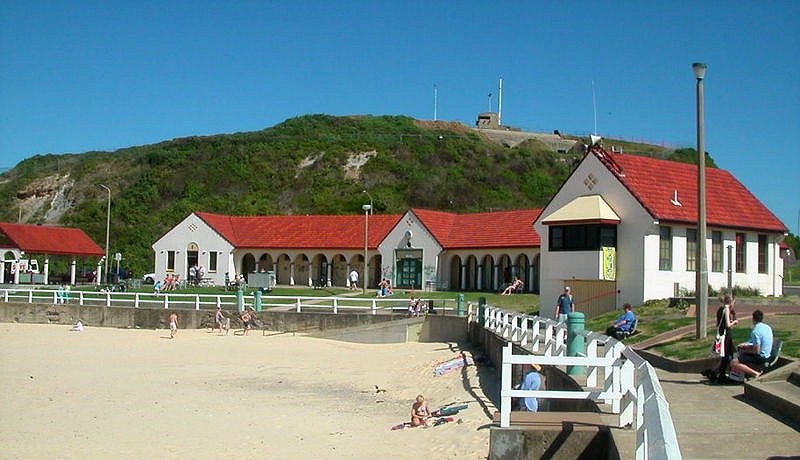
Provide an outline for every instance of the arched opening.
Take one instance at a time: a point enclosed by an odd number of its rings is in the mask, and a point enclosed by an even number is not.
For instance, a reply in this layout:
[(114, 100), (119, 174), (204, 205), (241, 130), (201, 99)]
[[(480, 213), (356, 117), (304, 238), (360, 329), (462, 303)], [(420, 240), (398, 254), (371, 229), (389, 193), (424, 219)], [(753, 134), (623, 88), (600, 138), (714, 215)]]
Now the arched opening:
[(538, 294), (540, 293), (540, 254), (536, 254), (533, 259), (532, 266), (532, 274), (530, 282), (531, 288), (530, 287), (531, 292)]
[(454, 290), (462, 290), (461, 281), (461, 266), (462, 264), (460, 256), (455, 255), (451, 259), (450, 266), (449, 289)]
[(499, 267), (499, 284), (509, 283), (513, 281), (512, 276), (512, 265), (511, 260), (509, 256), (504, 254), (500, 258), (498, 263)]
[(305, 254), (301, 254), (296, 256), (294, 261), (295, 267), (294, 280), (296, 285), (304, 285), (309, 286), (311, 285), (310, 270), (310, 262), (308, 258)]
[(377, 288), (377, 287), (383, 276), (381, 268), (382, 259), (379, 253), (371, 257), (368, 264), (370, 276), (368, 280), (369, 284), (368, 288)]
[(13, 282), (13, 275), (11, 272), (11, 268), (12, 264), (16, 259), (15, 254), (11, 251), (6, 251), (3, 255), (3, 265), (2, 269), (4, 276), (3, 278), (4, 282), (9, 283)]
[(524, 281), (523, 285), (526, 292), (531, 290), (529, 275), (529, 260), (526, 254), (521, 254), (516, 258), (515, 271), (514, 276)]
[(347, 262), (344, 256), (340, 254), (336, 254), (331, 260), (331, 282), (333, 286), (338, 286), (343, 287), (347, 286), (347, 279), (348, 271)]
[(250, 272), (251, 273), (254, 272), (256, 268), (256, 262), (255, 257), (252, 253), (248, 253), (243, 256), (241, 264), (241, 273), (247, 281)]
[(271, 255), (267, 253), (261, 255), (258, 262), (257, 269), (260, 272), (264, 272), (273, 270), (273, 261)]
[(281, 254), (277, 260), (277, 267), (276, 280), (277, 284), (289, 285), (291, 281), (291, 260), (287, 254)]
[(469, 290), (477, 290), (477, 271), (478, 263), (477, 258), (473, 255), (467, 256), (466, 265), (466, 280), (465, 284), (464, 289)]
[(494, 276), (494, 260), (492, 256), (486, 255), (483, 259), (482, 265), (483, 269), (482, 289), (485, 291), (495, 291)]
[(323, 286), (327, 286), (328, 278), (328, 264), (326, 256), (318, 254), (313, 257), (311, 264), (311, 275), (312, 281), (314, 285)]

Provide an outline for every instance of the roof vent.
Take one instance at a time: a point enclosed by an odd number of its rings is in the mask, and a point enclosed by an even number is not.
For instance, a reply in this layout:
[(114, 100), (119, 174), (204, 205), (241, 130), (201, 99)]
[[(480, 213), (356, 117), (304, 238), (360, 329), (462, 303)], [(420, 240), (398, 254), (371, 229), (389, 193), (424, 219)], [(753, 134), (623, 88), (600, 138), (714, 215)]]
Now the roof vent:
[(674, 206), (682, 207), (682, 205), (679, 201), (678, 198), (678, 194), (677, 190), (674, 190), (674, 196), (672, 200), (670, 200), (671, 204), (676, 205)]

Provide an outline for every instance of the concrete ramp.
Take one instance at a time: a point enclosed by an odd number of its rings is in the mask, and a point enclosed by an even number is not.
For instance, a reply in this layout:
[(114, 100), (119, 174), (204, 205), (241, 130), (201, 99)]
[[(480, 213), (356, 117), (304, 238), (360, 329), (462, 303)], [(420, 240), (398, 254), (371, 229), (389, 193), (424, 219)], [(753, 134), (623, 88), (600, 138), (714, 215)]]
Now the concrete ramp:
[(380, 344), (391, 343), (401, 343), (418, 341), (424, 322), (424, 318), (404, 318), (381, 323), (358, 326), (309, 334), (315, 337), (348, 342)]

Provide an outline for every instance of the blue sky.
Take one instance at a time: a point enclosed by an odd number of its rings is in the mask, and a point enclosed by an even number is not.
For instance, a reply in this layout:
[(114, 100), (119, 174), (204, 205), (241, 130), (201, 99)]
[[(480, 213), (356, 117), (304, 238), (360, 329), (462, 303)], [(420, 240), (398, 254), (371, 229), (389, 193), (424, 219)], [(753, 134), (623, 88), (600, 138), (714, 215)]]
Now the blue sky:
[(695, 146), (695, 85), (691, 63), (707, 62), (706, 95), (707, 148), (720, 166), (732, 172), (795, 233), (800, 211), (800, 155), (796, 146), (800, 137), (800, 2), (645, 1), (549, 2), (223, 1), (0, 1), (0, 167), (9, 167), (34, 154), (109, 150), (185, 136), (258, 130), (306, 113), (353, 114), (402, 114), (424, 119), (433, 117), (433, 84), (439, 87), (439, 118), (473, 124), (477, 113), (488, 109), (487, 93), (496, 91), (498, 76), (504, 77), (504, 123), (533, 130), (587, 133), (593, 129), (592, 84), (595, 80), (599, 134), (680, 146)]

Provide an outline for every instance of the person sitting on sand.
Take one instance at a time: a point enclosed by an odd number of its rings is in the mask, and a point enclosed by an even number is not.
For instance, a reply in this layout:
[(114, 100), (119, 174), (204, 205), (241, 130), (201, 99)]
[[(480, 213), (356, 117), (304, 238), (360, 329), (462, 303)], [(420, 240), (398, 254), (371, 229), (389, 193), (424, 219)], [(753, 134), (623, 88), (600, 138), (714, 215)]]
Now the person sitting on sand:
[(502, 295), (509, 295), (516, 292), (519, 289), (524, 285), (524, 283), (521, 279), (517, 278), (516, 278), (514, 282), (509, 285), (501, 294)]
[(83, 321), (78, 320), (76, 324), (70, 329), (70, 331), (79, 332), (85, 331), (84, 330), (84, 326), (82, 322)]
[(427, 426), (427, 419), (431, 417), (431, 412), (423, 396), (421, 394), (416, 397), (415, 403), (412, 405), (411, 418), (411, 426)]

